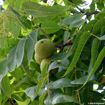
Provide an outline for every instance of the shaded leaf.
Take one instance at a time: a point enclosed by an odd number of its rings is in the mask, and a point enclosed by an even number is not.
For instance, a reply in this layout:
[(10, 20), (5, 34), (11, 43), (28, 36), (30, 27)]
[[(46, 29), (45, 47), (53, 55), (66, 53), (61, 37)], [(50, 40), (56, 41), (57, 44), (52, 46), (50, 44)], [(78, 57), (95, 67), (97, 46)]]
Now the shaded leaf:
[(74, 54), (78, 44), (80, 38), (83, 33), (81, 30), (79, 33), (77, 33), (76, 37), (73, 42), (73, 44), (66, 55), (65, 55), (64, 59), (65, 59)]
[(84, 82), (84, 86), (91, 78), (96, 71), (100, 65), (105, 56), (105, 47), (103, 47), (103, 48), (99, 54), (95, 63), (91, 71), (89, 72), (88, 77), (85, 83)]
[(70, 32), (69, 31), (65, 31), (64, 36), (64, 41), (63, 39), (64, 45), (66, 43), (70, 36)]
[(90, 9), (91, 11), (95, 11), (95, 0), (92, 0), (91, 4), (90, 5)]
[(98, 55), (99, 42), (100, 42), (96, 37), (93, 41), (91, 51), (91, 59), (88, 72), (90, 72), (92, 68), (93, 67)]
[(75, 67), (78, 60), (85, 45), (89, 37), (90, 33), (89, 32), (85, 32), (80, 38), (79, 43), (78, 45), (75, 53), (71, 63), (68, 68), (65, 74), (63, 75), (65, 76), (69, 74), (73, 69)]
[(22, 97), (18, 94), (12, 94), (12, 98), (16, 99), (18, 101), (23, 101)]
[(60, 53), (54, 54), (48, 59), (55, 60), (61, 60), (65, 58), (66, 54), (67, 53), (62, 52)]
[(44, 104), (47, 105), (52, 105), (52, 98), (50, 98), (47, 96), (48, 97), (44, 100)]
[(84, 84), (87, 78), (87, 76), (83, 76), (85, 77), (82, 77), (78, 79), (71, 82), (71, 84)]
[(66, 69), (68, 67), (65, 65), (60, 63), (60, 64), (55, 61), (53, 62), (49, 65), (48, 71), (53, 70), (53, 69), (61, 67)]

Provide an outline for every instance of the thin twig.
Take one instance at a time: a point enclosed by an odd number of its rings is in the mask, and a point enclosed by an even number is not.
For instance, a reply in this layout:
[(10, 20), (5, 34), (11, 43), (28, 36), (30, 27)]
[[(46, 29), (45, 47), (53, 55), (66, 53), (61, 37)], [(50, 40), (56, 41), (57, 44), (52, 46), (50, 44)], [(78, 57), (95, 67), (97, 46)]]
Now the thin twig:
[(48, 35), (49, 34), (46, 34), (44, 30), (40, 27), (38, 27), (39, 30), (48, 38), (49, 38)]
[(85, 13), (85, 16), (86, 14), (86, 19), (87, 18), (92, 15), (95, 15), (99, 13), (98, 11), (91, 12), (87, 12), (87, 13), (84, 12), (86, 11), (79, 9), (81, 13), (84, 13)]
[[(78, 101), (79, 99), (79, 104), (82, 105), (81, 102), (79, 91), (80, 90), (75, 90), (77, 91)], [(75, 69), (75, 81), (77, 78), (77, 74)]]
[[(49, 73), (48, 71), (47, 77), (48, 81), (47, 80), (47, 85), (49, 85)], [(49, 87), (48, 89), (48, 97), (51, 98), (50, 93)]]
[(95, 12), (85, 13), (85, 15), (90, 16), (94, 14), (95, 15), (99, 13), (98, 11), (93, 11)]
[(96, 37), (98, 39), (100, 38), (92, 33), (89, 35)]
[(60, 45), (56, 45), (56, 48), (60, 49), (61, 52), (64, 48), (64, 47), (74, 44), (70, 41), (74, 38), (72, 38), (65, 43), (66, 44)]

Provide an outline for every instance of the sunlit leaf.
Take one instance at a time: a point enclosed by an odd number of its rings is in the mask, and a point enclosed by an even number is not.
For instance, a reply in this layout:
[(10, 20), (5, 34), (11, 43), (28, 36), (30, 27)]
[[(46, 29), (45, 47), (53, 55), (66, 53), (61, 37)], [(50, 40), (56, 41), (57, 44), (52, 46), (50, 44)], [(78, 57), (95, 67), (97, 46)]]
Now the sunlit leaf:
[(23, 101), (17, 101), (17, 100), (15, 101), (19, 104), (17, 105), (29, 105), (30, 101), (30, 99), (26, 99), (26, 100), (22, 102)]
[(61, 26), (65, 26), (63, 27), (69, 26), (69, 28), (73, 27), (77, 27), (81, 25), (86, 21), (82, 19), (82, 18), (84, 14), (77, 14), (79, 15), (68, 16), (65, 18), (63, 18), (65, 19), (58, 24)]
[(34, 46), (37, 41), (38, 34), (38, 30), (34, 30), (36, 31), (31, 32), (29, 36), (27, 37), (26, 44), (26, 50), (27, 54), (28, 62), (30, 62), (32, 58), (34, 50)]
[(105, 40), (105, 35), (102, 35), (104, 36), (97, 38), (100, 40)]
[(35, 94), (35, 99), (41, 89), (43, 87), (47, 80), (47, 75), (48, 65), (46, 65), (42, 71), (42, 73), (40, 74), (42, 74), (39, 81), (38, 82)]
[(33, 101), (35, 97), (36, 87), (29, 87), (31, 88), (27, 88), (25, 91), (25, 93), (28, 94), (26, 95), (30, 97), (32, 101)]
[(12, 48), (9, 54), (7, 59), (8, 61), (8, 65), (9, 71), (13, 71), (15, 69), (17, 61), (16, 63), (16, 47), (15, 47), (13, 48)]
[(57, 94), (59, 95), (55, 95), (52, 100), (52, 104), (56, 104), (61, 103), (71, 102), (78, 103), (77, 99), (75, 99), (75, 98), (71, 96), (63, 95)]
[(76, 85), (71, 84), (71, 80), (66, 78), (61, 78), (63, 79), (60, 79), (49, 84), (48, 87), (49, 88), (51, 89), (55, 89), (67, 87), (74, 87)]
[(12, 92), (12, 87), (11, 87), (9, 78), (6, 76), (2, 79), (1, 86), (2, 89), (6, 96), (7, 95), (9, 98), (11, 96)]
[(3, 60), (5, 61), (0, 62), (0, 83), (2, 79), (7, 73), (8, 71), (7, 63), (7, 60)]
[(48, 6), (44, 6), (34, 2), (25, 2), (25, 4), (24, 2), (22, 7), (24, 12), (25, 12), (30, 15), (40, 17), (46, 16), (50, 16), (57, 15), (57, 16), (64, 15), (65, 14), (66, 8), (61, 6), (54, 6), (52, 7)]
[(25, 40), (20, 40), (17, 46), (16, 51), (16, 56), (17, 66), (18, 68), (21, 64), (23, 59), (24, 54), (24, 50)]

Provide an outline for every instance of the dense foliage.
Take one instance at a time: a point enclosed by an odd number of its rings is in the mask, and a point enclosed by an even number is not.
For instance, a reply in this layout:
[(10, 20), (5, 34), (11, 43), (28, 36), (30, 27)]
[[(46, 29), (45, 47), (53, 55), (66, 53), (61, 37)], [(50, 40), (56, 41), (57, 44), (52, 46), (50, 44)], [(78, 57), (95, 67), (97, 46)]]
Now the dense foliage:
[[(97, 103), (105, 104), (105, 93), (104, 89), (105, 81), (105, 22), (105, 0), (92, 0), (92, 1), (88, 8), (80, 8), (87, 3), (83, 0), (55, 0), (50, 6), (47, 0), (5, 0), (0, 12), (0, 105), (62, 105), (86, 105), (94, 103), (99, 104)], [(49, 57), (51, 64), (44, 66), (43, 70), (40, 70), (40, 65), (35, 61), (34, 56), (35, 54), (34, 47), (38, 40), (45, 39), (46, 38), (52, 40), (56, 46), (57, 50), (53, 55)], [(93, 88), (94, 84), (98, 85), (97, 89)], [(97, 91), (102, 89), (102, 92)]]

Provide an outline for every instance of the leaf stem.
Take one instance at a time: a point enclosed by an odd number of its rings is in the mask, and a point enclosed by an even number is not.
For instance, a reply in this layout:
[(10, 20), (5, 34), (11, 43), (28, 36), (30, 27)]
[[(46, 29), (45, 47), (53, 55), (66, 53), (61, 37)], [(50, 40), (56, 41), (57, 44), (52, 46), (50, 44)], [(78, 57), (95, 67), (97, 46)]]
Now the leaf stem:
[[(51, 98), (50, 93), (49, 87), (48, 89), (48, 94), (49, 98)], [(47, 77), (48, 80), (47, 85), (49, 85), (49, 71)]]
[(95, 38), (99, 39), (100, 38), (92, 33), (90, 35), (95, 37)]
[(40, 27), (37, 28), (49, 39), (48, 34), (46, 34), (44, 30)]
[[(82, 105), (81, 102), (79, 91), (80, 90), (76, 90), (79, 102), (80, 105)], [(77, 78), (77, 74), (75, 69), (75, 81)]]

